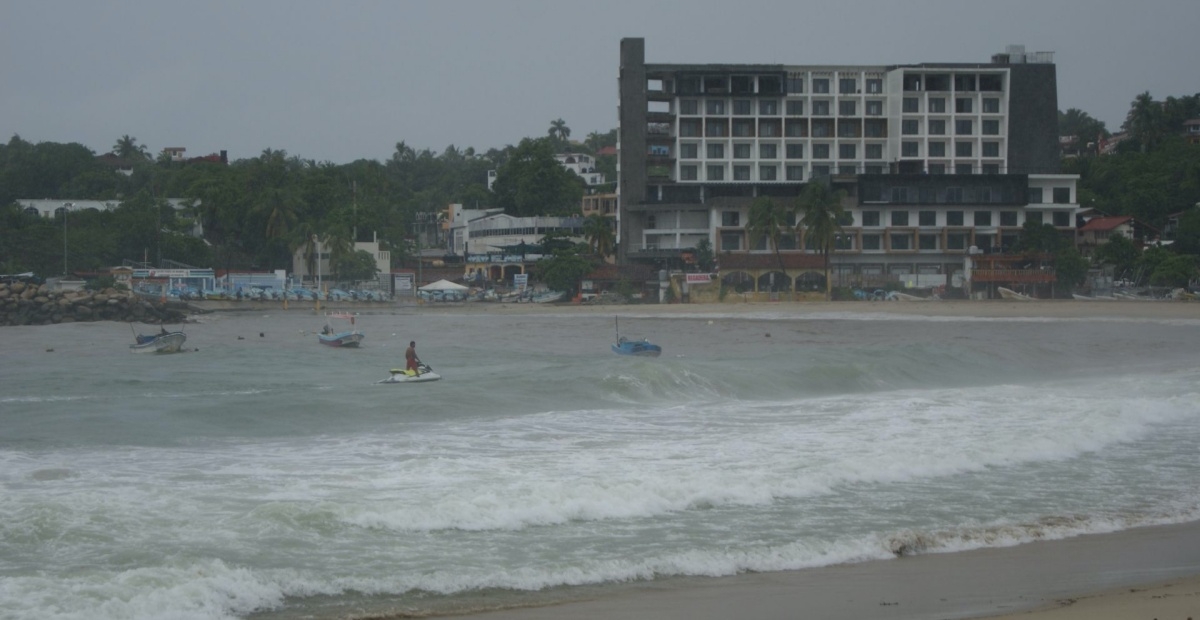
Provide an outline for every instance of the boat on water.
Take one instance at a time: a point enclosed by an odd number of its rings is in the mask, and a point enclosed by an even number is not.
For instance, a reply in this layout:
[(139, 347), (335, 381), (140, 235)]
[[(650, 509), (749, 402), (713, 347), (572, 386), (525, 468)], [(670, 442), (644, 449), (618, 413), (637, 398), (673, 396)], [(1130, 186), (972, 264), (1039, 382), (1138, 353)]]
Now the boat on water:
[[(318, 334), (318, 339), (321, 344), (336, 347), (358, 347), (364, 338), (364, 334), (355, 327), (355, 315), (348, 313), (327, 313), (325, 327)], [(349, 329), (334, 327), (333, 320), (344, 320), (349, 322)]]
[(431, 367), (421, 362), (418, 362), (418, 368), (416, 372), (402, 368), (396, 368), (390, 369), (390, 376), (376, 383), (410, 383), (436, 381), (442, 378), (440, 375), (433, 372)]
[(1034, 301), (1036, 298), (1015, 291), (1004, 287), (997, 287), (997, 290), (1003, 299), (1018, 301)]
[(619, 319), (615, 318), (615, 324), (617, 339), (611, 346), (613, 352), (620, 355), (650, 357), (657, 357), (661, 355), (662, 350), (661, 346), (651, 343), (648, 339), (632, 340), (620, 335), (619, 330)]
[(181, 331), (168, 331), (164, 328), (157, 334), (135, 334), (136, 343), (130, 345), (130, 351), (134, 353), (175, 353), (180, 351), (186, 339), (186, 334)]

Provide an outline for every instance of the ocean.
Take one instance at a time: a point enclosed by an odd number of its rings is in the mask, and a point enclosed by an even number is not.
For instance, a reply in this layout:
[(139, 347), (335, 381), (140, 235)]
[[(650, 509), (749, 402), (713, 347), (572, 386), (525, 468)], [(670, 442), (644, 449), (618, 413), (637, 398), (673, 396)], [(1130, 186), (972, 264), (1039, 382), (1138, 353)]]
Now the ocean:
[[(0, 329), (0, 619), (316, 619), (453, 614), (586, 598), (609, 590), (758, 571), (781, 571), (1001, 546), (1200, 519), (1200, 319), (1014, 319), (895, 316), (843, 313), (797, 316), (765, 307), (760, 311), (675, 314), (614, 307), (613, 313), (409, 310), (364, 312), (356, 323), (367, 335), (361, 350), (323, 348), (315, 335), (325, 322), (310, 309), (207, 314), (185, 325), (187, 353), (132, 356), (130, 325), (100, 322)], [(443, 380), (416, 384), (376, 384), (398, 365), (409, 340)], [(648, 337), (665, 348), (660, 359), (628, 358), (611, 354), (616, 312), (623, 336)]]

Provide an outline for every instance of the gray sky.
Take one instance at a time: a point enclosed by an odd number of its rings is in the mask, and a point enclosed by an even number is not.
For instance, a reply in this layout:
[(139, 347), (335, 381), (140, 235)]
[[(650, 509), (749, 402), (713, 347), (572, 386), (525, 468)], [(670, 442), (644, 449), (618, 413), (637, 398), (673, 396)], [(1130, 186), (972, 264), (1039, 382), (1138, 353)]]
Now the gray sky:
[(183, 146), (191, 157), (227, 150), (231, 159), (254, 157), (269, 147), (308, 159), (344, 163), (362, 158), (386, 160), (398, 141), (439, 152), (451, 144), (483, 151), (545, 134), (552, 119), (564, 118), (574, 139), (616, 127), (619, 42), (623, 36), (645, 37), (649, 63), (909, 64), (923, 62), (986, 62), (1009, 44), (1024, 44), (1027, 51), (1053, 51), (1058, 69), (1060, 109), (1080, 108), (1117, 131), (1134, 96), (1148, 90), (1155, 99), (1200, 93), (1200, 0), (843, 0), (817, 3), (798, 0), (687, 0), (667, 3), (650, 0), (553, 0), (335, 1), (0, 0), (0, 141), (17, 134), (29, 142), (79, 142), (99, 153), (108, 152), (119, 137), (129, 133), (156, 154), (164, 147)]

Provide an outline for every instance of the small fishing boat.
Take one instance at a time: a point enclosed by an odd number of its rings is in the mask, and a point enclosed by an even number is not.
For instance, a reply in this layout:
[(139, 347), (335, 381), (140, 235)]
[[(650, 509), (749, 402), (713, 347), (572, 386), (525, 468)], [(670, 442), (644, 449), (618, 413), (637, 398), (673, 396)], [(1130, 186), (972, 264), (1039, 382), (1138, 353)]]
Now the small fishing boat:
[(186, 339), (186, 334), (181, 331), (168, 331), (163, 328), (160, 333), (147, 335), (135, 334), (135, 344), (130, 344), (130, 351), (134, 353), (175, 353), (180, 351)]
[(564, 296), (566, 292), (549, 290), (533, 295), (531, 301), (534, 303), (550, 303), (560, 301)]
[(1004, 287), (997, 287), (997, 290), (1003, 299), (1017, 301), (1033, 301), (1035, 298)]
[(662, 350), (661, 346), (649, 342), (648, 339), (636, 340), (631, 340), (619, 334), (619, 319), (615, 317), (615, 323), (617, 339), (611, 346), (613, 352), (620, 355), (651, 357), (657, 357), (661, 355)]
[[(348, 313), (330, 313), (326, 315), (326, 325), (318, 335), (319, 342), (324, 345), (336, 347), (358, 347), (364, 338), (364, 334), (355, 327), (355, 315)], [(333, 325), (333, 319), (349, 321), (349, 329), (336, 329)]]

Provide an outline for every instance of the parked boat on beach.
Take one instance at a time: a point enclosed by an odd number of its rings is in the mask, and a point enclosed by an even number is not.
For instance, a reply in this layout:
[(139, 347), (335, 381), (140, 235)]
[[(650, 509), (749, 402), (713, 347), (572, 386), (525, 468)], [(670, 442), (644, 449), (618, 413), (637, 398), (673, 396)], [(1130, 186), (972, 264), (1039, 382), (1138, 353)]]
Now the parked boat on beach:
[(997, 287), (997, 290), (1003, 299), (1018, 301), (1034, 301), (1036, 298), (1015, 291), (1004, 287)]

